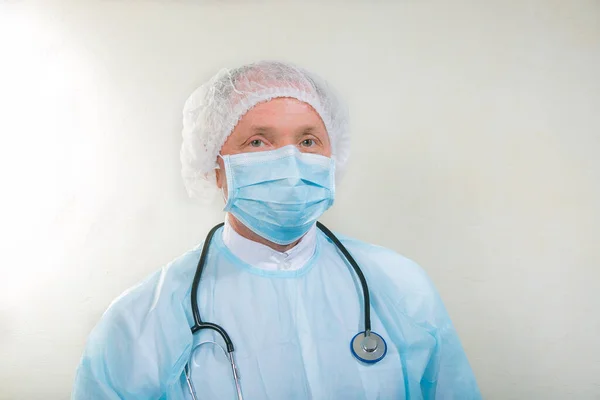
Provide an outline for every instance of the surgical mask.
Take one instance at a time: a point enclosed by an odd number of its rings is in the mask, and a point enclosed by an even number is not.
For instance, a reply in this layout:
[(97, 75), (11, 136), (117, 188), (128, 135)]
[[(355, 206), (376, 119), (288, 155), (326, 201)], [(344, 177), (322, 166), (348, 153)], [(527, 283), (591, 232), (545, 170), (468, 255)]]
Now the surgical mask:
[(282, 245), (292, 243), (306, 234), (316, 221), (334, 203), (335, 187), (335, 162), (330, 158), (316, 154), (302, 153), (294, 146), (290, 145), (271, 151), (253, 152), (221, 156), (224, 162), (227, 180), (228, 196), (224, 211), (232, 213), (238, 220), (255, 233), (274, 243)]

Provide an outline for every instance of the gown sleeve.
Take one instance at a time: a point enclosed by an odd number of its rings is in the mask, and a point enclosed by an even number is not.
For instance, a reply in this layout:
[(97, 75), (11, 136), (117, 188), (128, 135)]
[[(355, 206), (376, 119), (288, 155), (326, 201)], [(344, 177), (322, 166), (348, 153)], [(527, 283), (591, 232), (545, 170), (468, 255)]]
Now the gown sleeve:
[(405, 384), (409, 398), (431, 400), (479, 400), (481, 396), (476, 380), (455, 328), (435, 287), (423, 269), (414, 262), (390, 250), (349, 239), (347, 243), (351, 252), (359, 261), (365, 272), (371, 291), (372, 303), (387, 328), (393, 343), (398, 347), (403, 364)]
[(192, 338), (185, 310), (177, 289), (177, 278), (168, 265), (137, 286), (127, 291), (112, 303), (88, 338), (83, 355), (77, 370), (72, 395), (72, 400), (119, 399), (155, 399), (180, 397), (169, 395), (178, 384), (191, 347)]
[(433, 329), (431, 333), (434, 337), (436, 345), (427, 364), (421, 384), (421, 389), (424, 399), (457, 400), (476, 400), (482, 398), (474, 375), (457, 333), (453, 325), (442, 301), (432, 283), (428, 280), (431, 291)]

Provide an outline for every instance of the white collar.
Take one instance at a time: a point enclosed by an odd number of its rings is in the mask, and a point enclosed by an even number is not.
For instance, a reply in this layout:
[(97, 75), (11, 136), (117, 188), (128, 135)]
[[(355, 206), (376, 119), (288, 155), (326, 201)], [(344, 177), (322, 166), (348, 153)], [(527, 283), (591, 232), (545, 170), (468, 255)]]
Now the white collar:
[(244, 262), (254, 267), (265, 270), (274, 271), (288, 271), (297, 270), (303, 267), (314, 254), (316, 247), (316, 225), (313, 225), (301, 240), (292, 248), (285, 252), (279, 252), (265, 245), (248, 239), (242, 236), (233, 229), (233, 228), (226, 217), (222, 235), (222, 240), (229, 250), (237, 257)]

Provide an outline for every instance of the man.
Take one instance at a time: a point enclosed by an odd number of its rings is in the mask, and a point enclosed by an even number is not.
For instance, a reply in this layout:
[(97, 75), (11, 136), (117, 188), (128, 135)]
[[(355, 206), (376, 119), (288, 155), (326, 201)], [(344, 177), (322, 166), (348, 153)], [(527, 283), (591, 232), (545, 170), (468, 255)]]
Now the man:
[[(419, 265), (387, 249), (344, 237), (338, 246), (315, 223), (334, 200), (336, 179), (345, 167), (349, 153), (348, 121), (344, 106), (326, 83), (303, 69), (279, 62), (261, 62), (223, 71), (193, 93), (185, 104), (182, 156), (184, 182), (191, 195), (202, 198), (219, 189), (226, 201), (227, 221), (204, 244), (187, 253), (121, 296), (111, 305), (89, 337), (77, 374), (72, 398), (83, 399), (249, 399), (477, 399), (481, 397), (462, 347), (437, 292)], [(340, 247), (344, 246), (363, 271), (370, 295), (370, 307), (363, 297), (363, 286)], [(192, 286), (203, 247), (205, 251), (197, 292)]]

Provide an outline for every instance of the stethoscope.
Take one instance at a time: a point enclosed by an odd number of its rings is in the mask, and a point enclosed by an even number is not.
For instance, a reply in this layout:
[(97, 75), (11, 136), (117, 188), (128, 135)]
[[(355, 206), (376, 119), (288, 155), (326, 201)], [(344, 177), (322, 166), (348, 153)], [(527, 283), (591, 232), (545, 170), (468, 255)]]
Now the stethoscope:
[[(362, 362), (371, 364), (376, 363), (385, 357), (387, 350), (386, 341), (378, 334), (371, 331), (370, 306), (370, 299), (368, 286), (362, 271), (354, 259), (345, 247), (333, 233), (318, 221), (317, 226), (336, 246), (353, 268), (361, 284), (364, 302), (364, 324), (365, 330), (356, 334), (350, 341), (350, 349), (355, 358)], [(191, 295), (191, 306), (194, 322), (191, 330), (193, 335), (203, 329), (210, 329), (215, 331), (224, 339), (226, 350), (216, 342), (210, 341), (197, 344), (192, 350), (190, 356), (190, 362), (200, 346), (208, 343), (217, 345), (224, 351), (230, 363), (238, 400), (243, 400), (240, 379), (234, 357), (234, 346), (227, 332), (220, 326), (216, 324), (202, 321), (198, 307), (197, 298), (199, 286), (210, 244), (215, 232), (225, 224), (221, 223), (211, 229), (205, 240), (192, 284)], [(198, 400), (192, 381), (190, 363), (188, 362), (185, 367), (185, 374), (188, 387), (193, 400)]]

